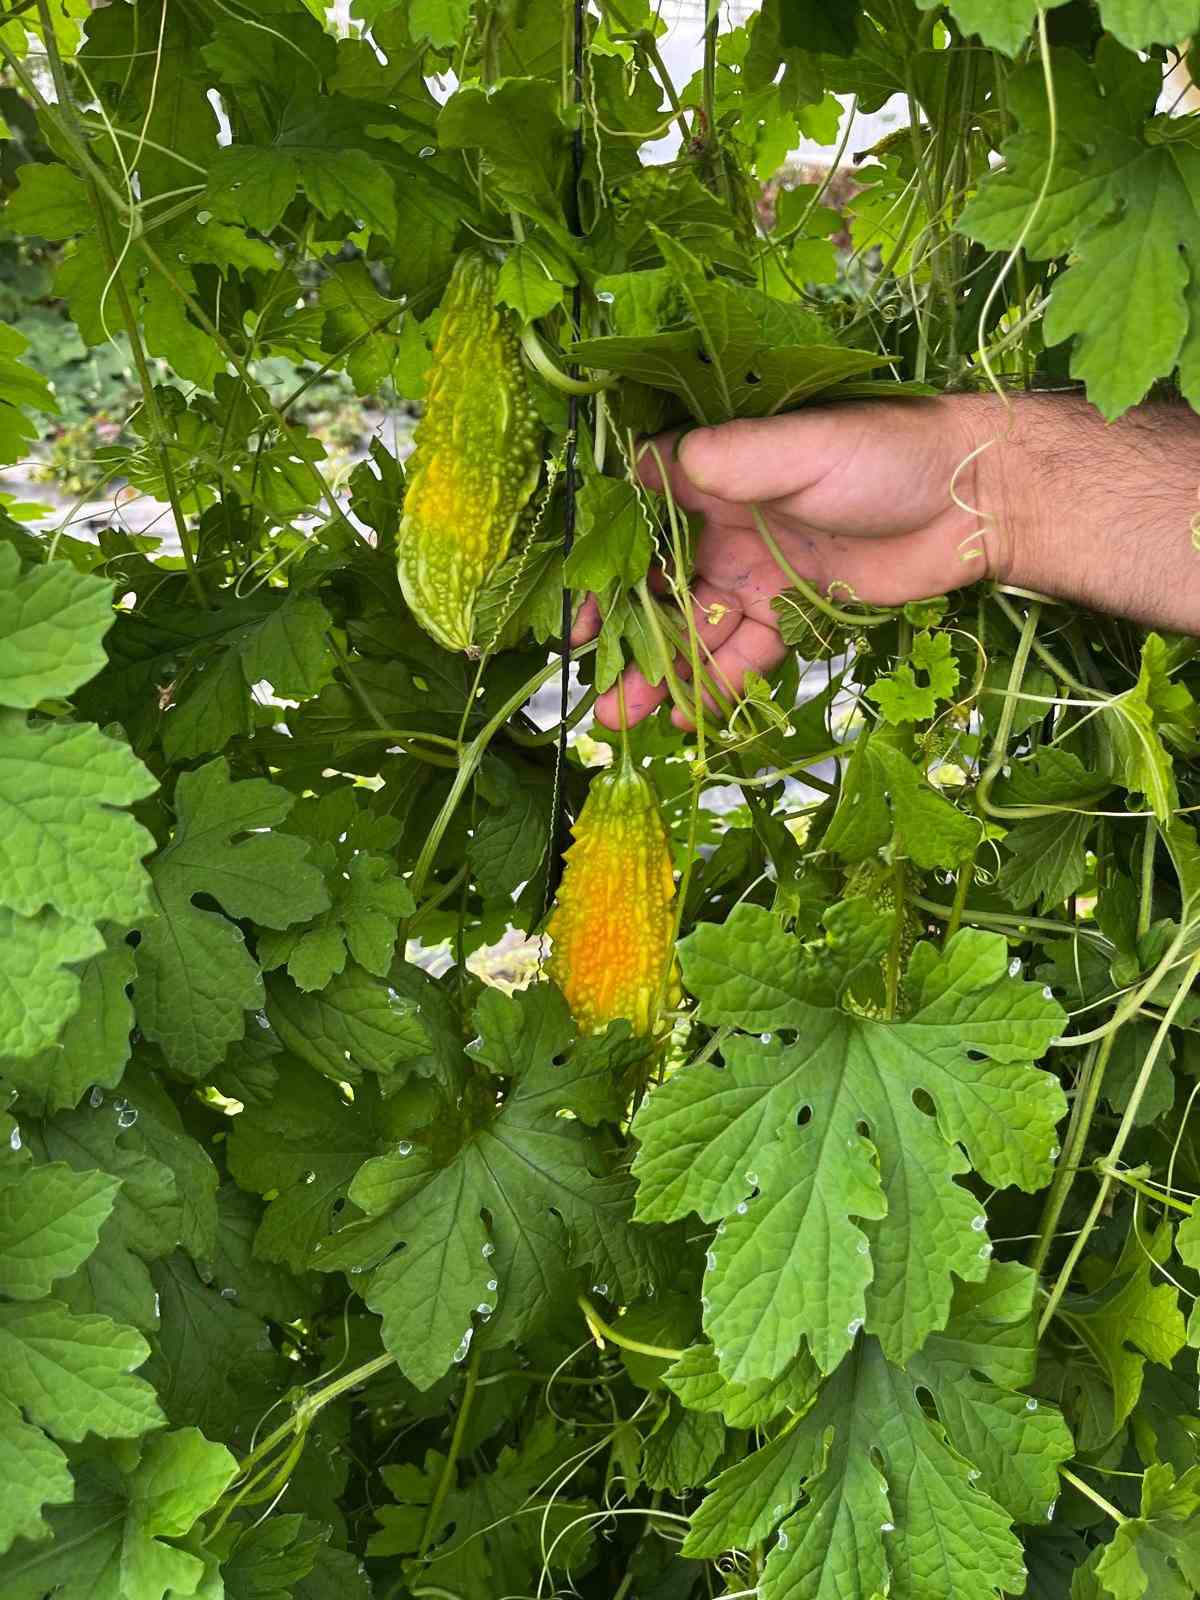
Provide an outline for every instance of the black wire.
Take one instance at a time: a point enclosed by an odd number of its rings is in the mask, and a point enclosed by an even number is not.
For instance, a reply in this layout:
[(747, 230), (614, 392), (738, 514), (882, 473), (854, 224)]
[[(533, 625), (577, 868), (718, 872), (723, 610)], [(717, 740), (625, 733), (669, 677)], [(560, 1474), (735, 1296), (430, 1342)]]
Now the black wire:
[[(551, 832), (551, 856), (547, 880), (547, 903), (554, 898), (562, 873), (562, 856), (570, 841), (570, 816), (565, 789), (567, 746), (566, 722), (569, 712), (570, 636), (572, 620), (572, 593), (563, 583), (560, 654), (560, 728), (556, 759), (555, 790), (556, 811)], [(572, 550), (576, 527), (577, 456), (580, 407), (578, 395), (568, 396), (565, 460), (563, 562)], [(572, 139), (572, 179), (570, 205), (571, 232), (578, 238), (583, 232), (579, 201), (584, 161), (582, 116), (577, 114)], [(573, 0), (573, 97), (576, 108), (583, 106), (585, 0)], [(574, 340), (581, 337), (582, 286), (576, 281), (571, 298), (571, 319)], [(579, 369), (573, 365), (569, 369), (572, 376), (578, 377)]]

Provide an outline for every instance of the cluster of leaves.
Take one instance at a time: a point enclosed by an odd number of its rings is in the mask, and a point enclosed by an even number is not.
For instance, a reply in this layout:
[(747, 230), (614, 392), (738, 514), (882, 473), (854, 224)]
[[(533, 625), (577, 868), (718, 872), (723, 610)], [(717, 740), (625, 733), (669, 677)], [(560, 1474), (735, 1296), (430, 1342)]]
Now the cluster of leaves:
[[(1109, 416), (1166, 381), (1196, 400), (1194, 122), (1154, 113), (1167, 50), (1197, 22), (1187, 4), (768, 0), (742, 27), (706, 29), (704, 65), (686, 86), (667, 81), (655, 14), (634, 0), (581, 10), (583, 74), (571, 80), (574, 17), (555, 0), (356, 0), (341, 36), (315, 0), (33, 0), (0, 17), (0, 58), (18, 118), (0, 127), (4, 229), (57, 254), (53, 288), (87, 347), (124, 340), (141, 398), (130, 436), (94, 463), (162, 506), (155, 535), (78, 538), (0, 513), (0, 1453), (0, 1590), (7, 1600), (536, 1595), (974, 1600), (1019, 1593), (1087, 1600), (1184, 1600), (1200, 1588), (1199, 1145), (1194, 1130), (1200, 853), (1192, 828), (1200, 685), (1195, 643), (981, 593), (861, 615), (797, 590), (777, 602), (789, 662), (741, 687), (723, 736), (680, 733), (663, 709), (629, 736), (633, 756), (653, 768), (676, 865), (683, 1000), (660, 1034), (581, 1033), (554, 985), (489, 986), (501, 949), (543, 926), (564, 831), (605, 751), (596, 728), (562, 762), (529, 702), (552, 676), (564, 594), (599, 596), (604, 627), (579, 661), (581, 714), (629, 660), (689, 705), (671, 662), (679, 617), (641, 581), (654, 564), (682, 598), (696, 525), (633, 486), (634, 437), (670, 423), (770, 415), (818, 397), (872, 397), (982, 381), (976, 337), (1006, 382), (1080, 380)], [(343, 482), (270, 374), (289, 362), (405, 407), (421, 403), (443, 288), (459, 250), (486, 240), (499, 259), (498, 309), (525, 327), (546, 458), (516, 549), (480, 602), (491, 648), (480, 663), (438, 649), (406, 613), (394, 570), (404, 464), (382, 439)], [(758, 188), (800, 136), (835, 138), (840, 95), (872, 108), (906, 95), (913, 125), (860, 166), (849, 263), (813, 185), (782, 194), (771, 233), (758, 229)], [(56, 401), (12, 331), (0, 336), (0, 460), (23, 457)], [(581, 405), (565, 369), (602, 369), (611, 387)], [(646, 147), (672, 129), (680, 148), (656, 165)]]

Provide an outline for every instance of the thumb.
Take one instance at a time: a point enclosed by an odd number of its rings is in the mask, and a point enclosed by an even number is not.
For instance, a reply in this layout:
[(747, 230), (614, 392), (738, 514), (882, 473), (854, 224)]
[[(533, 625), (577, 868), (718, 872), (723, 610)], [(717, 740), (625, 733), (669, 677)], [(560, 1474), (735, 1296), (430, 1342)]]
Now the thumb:
[(677, 444), (677, 464), (688, 481), (703, 494), (733, 502), (768, 501), (797, 493), (819, 481), (849, 453), (853, 452), (866, 424), (860, 407), (848, 405), (757, 419), (741, 419), (715, 426), (692, 429)]

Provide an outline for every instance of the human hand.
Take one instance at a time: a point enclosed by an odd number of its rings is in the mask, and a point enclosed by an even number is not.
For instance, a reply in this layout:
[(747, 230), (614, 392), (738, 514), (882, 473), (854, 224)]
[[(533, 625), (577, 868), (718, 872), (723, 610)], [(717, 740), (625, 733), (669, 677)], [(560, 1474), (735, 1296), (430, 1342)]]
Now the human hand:
[[(894, 606), (940, 594), (987, 577), (1159, 627), (1200, 634), (1200, 563), (1191, 533), (1200, 476), (1200, 417), (1180, 403), (1148, 402), (1111, 425), (1076, 394), (1015, 396), (1010, 408), (994, 395), (956, 395), (927, 400), (847, 403), (661, 437), (654, 442), (678, 504), (705, 517), (696, 546), (691, 590), (702, 661), (727, 698), (740, 696), (748, 672), (770, 672), (787, 654), (770, 600), (791, 585), (754, 525), (756, 504), (791, 568), (844, 609), (855, 602)], [(626, 718), (636, 724), (668, 696), (667, 684), (653, 686), (632, 666), (624, 675)], [(601, 620), (593, 597), (582, 606), (571, 637), (574, 645), (594, 637)], [(598, 698), (595, 716), (607, 727), (620, 725), (616, 689)], [(647, 449), (638, 469), (649, 488), (663, 488), (654, 451)], [(676, 671), (686, 679), (691, 667), (681, 658)], [(688, 728), (690, 720), (676, 709), (675, 724)]]
[[(770, 601), (791, 584), (756, 527), (752, 507), (757, 505), (789, 565), (823, 595), (832, 588), (839, 607), (861, 602), (888, 606), (935, 595), (988, 575), (987, 552), (977, 537), (978, 521), (955, 503), (950, 486), (969, 504), (973, 485), (969, 465), (959, 474), (975, 443), (953, 400), (846, 404), (660, 437), (641, 456), (640, 473), (647, 486), (661, 491), (660, 459), (677, 504), (705, 518), (696, 546), (691, 592), (702, 660), (720, 690), (732, 700), (741, 694), (747, 673), (771, 671), (787, 654)], [(635, 667), (623, 678), (627, 721), (636, 724), (667, 697), (667, 684), (651, 685)], [(571, 643), (583, 643), (599, 630), (600, 617), (595, 598), (589, 598), (578, 615)], [(620, 725), (616, 689), (597, 700), (596, 717), (608, 727)], [(690, 677), (690, 664), (680, 657), (678, 675)], [(676, 709), (676, 725), (691, 726)]]

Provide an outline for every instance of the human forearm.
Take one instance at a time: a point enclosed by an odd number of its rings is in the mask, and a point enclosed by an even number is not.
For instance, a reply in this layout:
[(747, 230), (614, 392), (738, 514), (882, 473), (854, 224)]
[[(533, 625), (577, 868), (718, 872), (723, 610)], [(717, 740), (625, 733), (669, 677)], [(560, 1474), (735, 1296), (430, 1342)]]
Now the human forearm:
[(987, 397), (962, 397), (957, 403), (969, 425), (969, 437), (985, 447), (961, 492), (985, 515), (989, 571), (999, 580), (1162, 628), (1200, 634), (1200, 553), (1193, 542), (1192, 524), (1200, 505), (1200, 417), (1179, 401), (1150, 402), (1110, 425), (1079, 397), (1054, 394), (1016, 397), (1009, 416), (1000, 402)]

